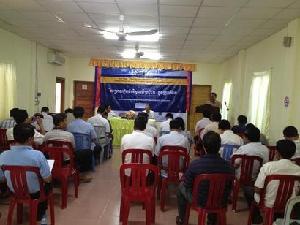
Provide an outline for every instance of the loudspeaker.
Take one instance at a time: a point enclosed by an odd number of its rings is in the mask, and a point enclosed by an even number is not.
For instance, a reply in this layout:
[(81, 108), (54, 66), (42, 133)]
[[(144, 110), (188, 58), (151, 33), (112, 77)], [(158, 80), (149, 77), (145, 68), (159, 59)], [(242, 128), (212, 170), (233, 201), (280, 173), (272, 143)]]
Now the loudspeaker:
[(291, 47), (292, 41), (292, 37), (286, 36), (283, 38), (283, 46), (286, 47)]

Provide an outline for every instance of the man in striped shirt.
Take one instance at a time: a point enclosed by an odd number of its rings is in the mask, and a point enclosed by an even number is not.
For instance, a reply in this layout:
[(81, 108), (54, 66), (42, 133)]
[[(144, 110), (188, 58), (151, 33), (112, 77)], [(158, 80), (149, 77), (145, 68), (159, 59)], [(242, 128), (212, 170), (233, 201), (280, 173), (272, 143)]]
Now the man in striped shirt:
[(0, 128), (2, 129), (6, 129), (13, 128), (16, 124), (15, 119), (14, 121), (14, 117), (15, 113), (20, 109), (16, 108), (14, 108), (10, 110), (10, 118), (7, 119), (0, 122)]

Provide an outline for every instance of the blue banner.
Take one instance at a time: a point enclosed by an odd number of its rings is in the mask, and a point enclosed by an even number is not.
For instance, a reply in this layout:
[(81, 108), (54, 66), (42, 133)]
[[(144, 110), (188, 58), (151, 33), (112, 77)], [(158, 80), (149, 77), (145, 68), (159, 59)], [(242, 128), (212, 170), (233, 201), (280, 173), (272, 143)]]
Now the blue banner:
[(181, 71), (138, 69), (120, 68), (102, 68), (101, 72), (100, 99), (101, 104), (110, 104), (113, 110), (120, 111), (126, 111), (130, 110), (139, 111), (144, 110), (145, 104), (149, 104), (154, 112), (161, 112), (184, 113), (186, 112), (187, 102), (187, 87), (189, 84), (188, 79), (189, 72)]

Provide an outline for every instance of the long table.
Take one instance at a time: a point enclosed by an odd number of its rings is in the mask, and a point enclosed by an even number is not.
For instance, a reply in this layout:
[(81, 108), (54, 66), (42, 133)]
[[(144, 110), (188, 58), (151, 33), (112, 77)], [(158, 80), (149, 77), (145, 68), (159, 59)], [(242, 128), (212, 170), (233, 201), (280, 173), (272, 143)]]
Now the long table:
[(121, 142), (121, 138), (126, 134), (128, 134), (132, 133), (134, 125), (134, 120), (129, 120), (116, 117), (111, 117), (113, 118), (109, 118), (113, 131), (114, 138), (113, 143), (113, 145), (118, 146), (120, 146)]

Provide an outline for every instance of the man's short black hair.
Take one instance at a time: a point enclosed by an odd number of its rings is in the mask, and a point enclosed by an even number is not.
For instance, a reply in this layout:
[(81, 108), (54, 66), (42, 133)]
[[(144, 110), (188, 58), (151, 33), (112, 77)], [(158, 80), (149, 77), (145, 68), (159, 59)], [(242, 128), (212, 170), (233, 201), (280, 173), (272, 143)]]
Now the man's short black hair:
[(134, 128), (135, 130), (139, 130), (142, 131), (146, 129), (146, 126), (147, 122), (145, 118), (146, 117), (140, 116), (139, 116), (135, 118), (134, 124)]
[(10, 111), (10, 117), (13, 117), (14, 118), (15, 113), (20, 109), (18, 108), (12, 108)]
[(205, 111), (204, 109), (202, 113), (204, 118), (210, 118), (211, 114), (211, 111), (207, 109), (205, 109)]
[(185, 124), (184, 120), (180, 117), (178, 117), (174, 119), (177, 120), (180, 125), (180, 128), (183, 132), (185, 129)]
[(24, 123), (20, 123), (22, 124), (18, 124), (13, 128), (13, 132), (14, 140), (18, 143), (23, 144), (27, 142), (29, 138), (33, 138), (34, 136), (34, 127), (32, 125)]
[(67, 117), (68, 116), (64, 113), (60, 113), (53, 115), (53, 122), (55, 126), (59, 126), (60, 123), (64, 121)]
[(149, 115), (147, 113), (141, 112), (139, 114), (138, 112), (138, 117), (141, 117), (145, 119), (146, 123), (148, 123)]
[(179, 130), (181, 128), (180, 125), (179, 121), (175, 119), (174, 119), (170, 121), (170, 129), (173, 130), (174, 129)]
[(69, 108), (68, 108), (63, 112), (68, 113), (73, 113), (73, 109)]
[(298, 137), (299, 135), (297, 128), (293, 126), (287, 126), (283, 131), (283, 133), (284, 137), (291, 138)]
[(220, 135), (213, 131), (210, 131), (206, 133), (203, 138), (203, 145), (207, 153), (212, 154), (217, 154), (219, 152), (221, 145), (221, 140)]
[(247, 117), (244, 115), (239, 115), (237, 119), (239, 124), (239, 125), (243, 125), (247, 124)]
[(171, 118), (169, 119), (173, 119), (173, 114), (171, 113), (167, 113), (165, 116), (166, 119)]
[(78, 107), (74, 107), (73, 112), (74, 117), (77, 118), (83, 118), (84, 112), (84, 108), (80, 106), (76, 106)]
[(277, 151), (283, 159), (289, 159), (293, 157), (296, 151), (296, 145), (293, 141), (289, 140), (279, 140), (276, 145), (276, 149)]
[(215, 113), (211, 114), (211, 121), (217, 122), (221, 121), (222, 116), (221, 115), (219, 112), (213, 112)]
[(218, 128), (221, 130), (230, 130), (231, 126), (230, 127), (230, 122), (227, 120), (221, 120), (219, 123)]
[(42, 107), (41, 112), (43, 112), (48, 113), (49, 112), (49, 108), (47, 107)]
[(252, 124), (253, 125), (250, 125), (248, 124), (244, 133), (244, 136), (251, 142), (259, 142), (260, 140), (260, 130)]
[(211, 92), (211, 96), (212, 95), (216, 96), (214, 97), (217, 98), (217, 94), (215, 92)]
[(105, 106), (99, 106), (97, 110), (98, 111), (96, 112), (101, 114), (105, 112), (106, 110)]
[(14, 119), (17, 124), (21, 124), (25, 122), (28, 117), (28, 114), (26, 110), (20, 109), (14, 113)]

